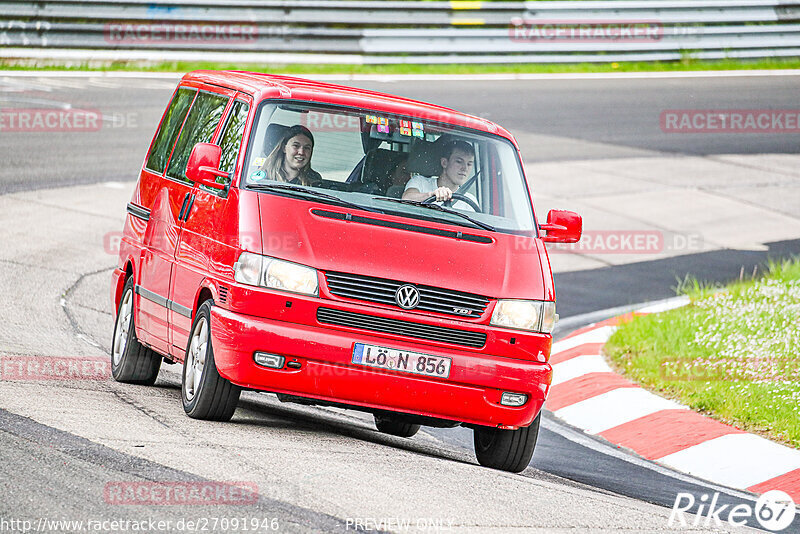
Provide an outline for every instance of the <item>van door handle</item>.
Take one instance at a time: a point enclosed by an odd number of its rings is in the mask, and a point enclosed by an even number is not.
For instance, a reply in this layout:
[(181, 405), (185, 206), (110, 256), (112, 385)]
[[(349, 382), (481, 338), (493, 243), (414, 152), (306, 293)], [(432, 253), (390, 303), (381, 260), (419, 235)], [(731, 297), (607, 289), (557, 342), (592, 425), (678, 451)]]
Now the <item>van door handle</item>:
[(183, 221), (185, 222), (189, 220), (188, 219), (190, 215), (191, 209), (195, 200), (196, 196), (197, 195), (191, 195), (191, 199), (188, 204), (185, 212)]
[(186, 193), (183, 202), (179, 215), (179, 221), (182, 221), (184, 213), (184, 211), (186, 208), (190, 195), (190, 193)]

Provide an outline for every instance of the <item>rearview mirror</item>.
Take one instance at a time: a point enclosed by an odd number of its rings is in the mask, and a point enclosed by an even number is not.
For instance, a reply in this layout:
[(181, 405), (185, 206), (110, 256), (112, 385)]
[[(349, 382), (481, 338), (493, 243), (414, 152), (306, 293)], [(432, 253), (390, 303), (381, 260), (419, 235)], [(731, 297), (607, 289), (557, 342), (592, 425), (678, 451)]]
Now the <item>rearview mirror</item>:
[(547, 223), (538, 225), (540, 229), (546, 232), (546, 235), (541, 237), (544, 242), (567, 243), (574, 243), (579, 241), (582, 233), (582, 217), (575, 212), (563, 210), (549, 210), (547, 217)]
[(227, 189), (227, 183), (217, 183), (216, 177), (230, 178), (230, 174), (226, 172), (219, 170), (221, 159), (221, 147), (210, 143), (198, 143), (193, 148), (188, 161), (186, 171), (186, 177), (190, 180), (214, 189)]

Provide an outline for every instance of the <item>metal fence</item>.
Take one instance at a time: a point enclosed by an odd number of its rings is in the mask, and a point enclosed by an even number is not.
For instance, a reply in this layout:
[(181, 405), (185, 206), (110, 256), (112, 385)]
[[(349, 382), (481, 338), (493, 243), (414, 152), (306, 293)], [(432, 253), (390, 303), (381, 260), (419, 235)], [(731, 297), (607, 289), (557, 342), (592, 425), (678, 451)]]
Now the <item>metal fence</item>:
[(460, 63), (593, 62), (738, 57), (743, 58), (800, 56), (800, 0), (600, 0), (508, 2), (441, 1), (235, 0), (64, 0), (29, 2), (0, 0), (0, 57), (72, 57), (78, 59), (187, 59), (362, 63)]

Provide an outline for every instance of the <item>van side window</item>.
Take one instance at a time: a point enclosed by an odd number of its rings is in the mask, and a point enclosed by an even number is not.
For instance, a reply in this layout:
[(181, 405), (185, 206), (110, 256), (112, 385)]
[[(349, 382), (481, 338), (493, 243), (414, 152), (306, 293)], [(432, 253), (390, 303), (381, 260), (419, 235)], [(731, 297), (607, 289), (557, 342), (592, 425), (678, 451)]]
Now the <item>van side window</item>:
[[(222, 157), (220, 166), (220, 170), (230, 173), (234, 171), (249, 110), (249, 105), (243, 101), (236, 100), (232, 106), (226, 125), (219, 144), (222, 150)], [(225, 183), (230, 180), (218, 176), (217, 181), (221, 183)]]
[(145, 168), (159, 173), (163, 172), (172, 147), (189, 108), (196, 93), (195, 89), (179, 88), (175, 94), (165, 114), (156, 136)]
[(190, 110), (184, 126), (178, 139), (168, 167), (167, 176), (171, 178), (191, 183), (185, 176), (186, 168), (191, 151), (196, 143), (210, 142), (222, 117), (225, 108), (229, 99), (225, 96), (204, 92), (200, 92)]

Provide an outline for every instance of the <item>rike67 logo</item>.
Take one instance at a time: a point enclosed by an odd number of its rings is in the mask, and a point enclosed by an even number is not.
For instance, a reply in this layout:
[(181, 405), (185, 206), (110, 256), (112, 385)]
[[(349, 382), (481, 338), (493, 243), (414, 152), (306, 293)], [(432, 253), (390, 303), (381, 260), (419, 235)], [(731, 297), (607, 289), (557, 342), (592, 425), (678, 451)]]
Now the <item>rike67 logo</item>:
[[(733, 506), (719, 503), (720, 493), (714, 493), (712, 497), (704, 493), (698, 500), (690, 493), (678, 493), (668, 520), (669, 527), (706, 528), (722, 528), (725, 521), (723, 517), (727, 517), (727, 523), (732, 527), (758, 527), (775, 532), (782, 531), (792, 524), (796, 514), (795, 504), (792, 498), (785, 492), (778, 490), (771, 490), (761, 495), (753, 506), (743, 503)], [(698, 511), (690, 512), (696, 505)], [(693, 519), (689, 514), (694, 513)]]

